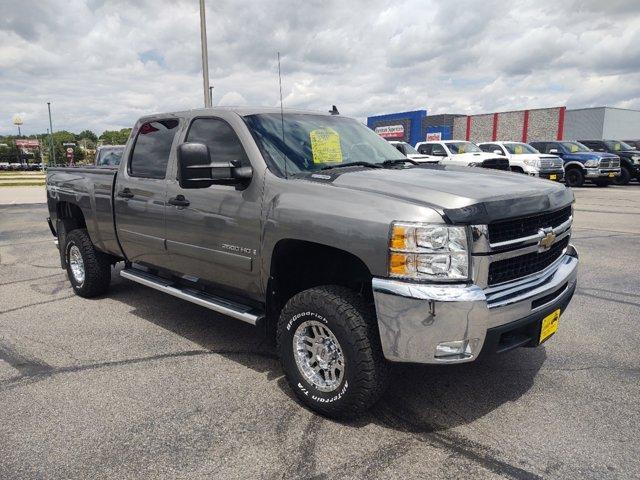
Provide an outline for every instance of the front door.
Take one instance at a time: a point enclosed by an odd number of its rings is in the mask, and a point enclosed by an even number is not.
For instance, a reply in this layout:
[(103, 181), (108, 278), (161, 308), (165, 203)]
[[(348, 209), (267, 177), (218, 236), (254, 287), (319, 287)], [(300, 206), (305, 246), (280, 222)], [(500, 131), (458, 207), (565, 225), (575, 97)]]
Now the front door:
[(166, 258), (165, 233), (166, 171), (172, 144), (179, 125), (178, 119), (160, 119), (146, 122), (139, 126), (134, 144), (128, 156), (127, 164), (119, 171), (116, 183), (115, 200), (116, 231), (125, 254), (129, 261), (162, 267)]
[[(167, 223), (167, 248), (172, 270), (209, 282), (225, 290), (257, 294), (260, 290), (258, 256), (260, 236), (261, 189), (257, 177), (245, 186), (213, 185), (205, 188), (183, 189), (175, 177), (168, 182), (166, 217)], [(217, 117), (194, 118), (184, 139), (188, 142), (204, 143), (208, 146), (212, 163), (237, 161), (243, 166), (251, 166), (245, 148), (229, 122)]]

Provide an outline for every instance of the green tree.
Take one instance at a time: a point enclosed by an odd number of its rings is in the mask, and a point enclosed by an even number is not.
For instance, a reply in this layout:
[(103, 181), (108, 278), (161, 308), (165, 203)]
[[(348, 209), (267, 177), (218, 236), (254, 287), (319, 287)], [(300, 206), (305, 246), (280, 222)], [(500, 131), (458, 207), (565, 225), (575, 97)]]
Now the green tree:
[(124, 128), (118, 131), (116, 130), (109, 130), (105, 131), (100, 135), (99, 139), (103, 144), (108, 145), (124, 145), (129, 137), (132, 128)]
[(97, 142), (98, 138), (96, 134), (92, 131), (87, 129), (81, 132), (76, 136), (79, 140), (83, 139), (87, 139), (91, 140), (94, 144)]

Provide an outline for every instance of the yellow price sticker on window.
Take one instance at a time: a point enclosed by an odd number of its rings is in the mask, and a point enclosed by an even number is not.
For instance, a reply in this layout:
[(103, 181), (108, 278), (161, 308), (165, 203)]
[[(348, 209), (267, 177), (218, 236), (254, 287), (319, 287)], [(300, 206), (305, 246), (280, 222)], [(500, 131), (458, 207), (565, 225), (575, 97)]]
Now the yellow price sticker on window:
[(321, 128), (310, 131), (310, 137), (313, 161), (314, 164), (339, 163), (343, 163), (343, 157), (341, 149), (340, 138), (339, 134), (334, 130), (330, 128)]
[(616, 151), (620, 151), (621, 149), (621, 144), (619, 143), (615, 143), (614, 146), (614, 150)]
[(523, 146), (519, 145), (515, 145), (517, 146), (514, 146), (514, 153), (517, 154), (523, 154), (524, 150)]
[(570, 147), (570, 151), (573, 153), (578, 152), (578, 146), (574, 145), (571, 145)]

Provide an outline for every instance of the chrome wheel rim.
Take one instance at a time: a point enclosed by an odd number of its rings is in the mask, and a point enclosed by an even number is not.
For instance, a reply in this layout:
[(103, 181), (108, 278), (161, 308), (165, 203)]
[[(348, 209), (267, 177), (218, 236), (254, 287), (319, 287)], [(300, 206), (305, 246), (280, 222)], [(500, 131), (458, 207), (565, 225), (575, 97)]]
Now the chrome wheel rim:
[(85, 271), (84, 264), (81, 253), (79, 249), (76, 245), (72, 245), (69, 249), (69, 262), (72, 274), (77, 283), (82, 284), (85, 278)]
[(345, 371), (345, 358), (341, 347), (332, 331), (325, 324), (311, 319), (299, 325), (293, 336), (293, 349), (297, 367), (302, 376), (311, 384), (322, 392), (331, 392), (339, 387), (343, 379)]

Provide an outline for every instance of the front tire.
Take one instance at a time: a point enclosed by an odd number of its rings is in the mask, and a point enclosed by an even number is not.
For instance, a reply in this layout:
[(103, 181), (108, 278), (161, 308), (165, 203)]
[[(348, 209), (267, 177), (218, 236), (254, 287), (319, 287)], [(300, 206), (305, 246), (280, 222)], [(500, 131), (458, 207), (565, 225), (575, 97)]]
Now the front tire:
[(66, 237), (65, 252), (65, 259), (67, 274), (74, 291), (77, 295), (87, 298), (94, 297), (107, 292), (110, 284), (111, 266), (108, 256), (96, 250), (86, 230), (82, 229), (77, 229), (69, 232)]
[(361, 297), (347, 288), (336, 286), (322, 286), (303, 291), (290, 299), (284, 308), (278, 321), (277, 342), (281, 364), (290, 386), (298, 398), (312, 409), (326, 416), (336, 418), (353, 418), (364, 412), (378, 400), (386, 387), (388, 375), (388, 366), (383, 356), (373, 307), (366, 304)]
[(566, 184), (570, 187), (582, 187), (584, 183), (585, 179), (583, 172), (578, 168), (570, 168), (565, 173), (565, 180)]
[(631, 178), (631, 174), (629, 170), (625, 167), (621, 167), (621, 174), (618, 176), (614, 178), (613, 183), (616, 185), (621, 186), (626, 185), (630, 182)]

